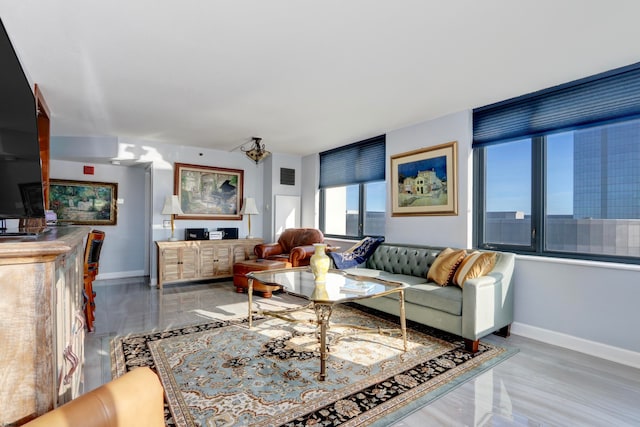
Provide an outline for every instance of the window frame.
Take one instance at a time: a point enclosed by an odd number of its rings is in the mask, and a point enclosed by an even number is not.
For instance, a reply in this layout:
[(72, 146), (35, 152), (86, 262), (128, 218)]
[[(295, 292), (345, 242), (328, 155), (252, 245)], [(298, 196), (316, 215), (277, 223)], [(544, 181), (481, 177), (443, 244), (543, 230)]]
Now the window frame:
[[(547, 179), (546, 175), (547, 167), (546, 161), (547, 155), (547, 136), (556, 132), (550, 132), (546, 135), (539, 135), (531, 138), (531, 238), (529, 246), (497, 243), (486, 241), (485, 235), (486, 213), (486, 150), (492, 146), (513, 141), (514, 139), (500, 141), (474, 148), (473, 153), (474, 182), (473, 201), (474, 211), (473, 220), (474, 238), (475, 246), (480, 249), (506, 251), (526, 255), (547, 257), (633, 264), (640, 264), (640, 257), (588, 253), (545, 250), (544, 245), (546, 235), (545, 218), (547, 209), (546, 200)], [(605, 125), (608, 123), (600, 123), (595, 126)], [(574, 130), (582, 129), (577, 126)]]
[(325, 237), (335, 238), (349, 240), (360, 240), (367, 236), (378, 237), (384, 237), (384, 235), (365, 234), (364, 232), (366, 216), (366, 185), (370, 183), (379, 182), (385, 182), (378, 180), (350, 185), (357, 185), (359, 193), (358, 196), (358, 234), (357, 236), (326, 233), (326, 221), (325, 217), (326, 209), (326, 193), (325, 188), (320, 188), (319, 199), (319, 207), (320, 211), (319, 220), (319, 227)]
[[(640, 256), (600, 254), (577, 252), (562, 252), (544, 249), (546, 209), (546, 171), (547, 137), (562, 132), (579, 130), (640, 119), (640, 62), (507, 100), (473, 109), (473, 175), (474, 179), (473, 202), (473, 230), (474, 242), (478, 248), (509, 250), (518, 253), (566, 258), (640, 264)], [(526, 247), (485, 242), (486, 206), (486, 147), (523, 138), (532, 138), (531, 173), (531, 245)]]
[[(319, 228), (326, 237), (337, 238), (351, 240), (361, 239), (367, 236), (364, 232), (366, 216), (366, 188), (367, 184), (378, 182), (386, 182), (386, 133), (374, 137), (319, 153), (320, 157), (319, 170)], [(356, 236), (326, 233), (326, 189), (333, 188), (349, 187), (350, 186), (358, 186), (358, 235)], [(385, 202), (385, 216), (387, 205)]]

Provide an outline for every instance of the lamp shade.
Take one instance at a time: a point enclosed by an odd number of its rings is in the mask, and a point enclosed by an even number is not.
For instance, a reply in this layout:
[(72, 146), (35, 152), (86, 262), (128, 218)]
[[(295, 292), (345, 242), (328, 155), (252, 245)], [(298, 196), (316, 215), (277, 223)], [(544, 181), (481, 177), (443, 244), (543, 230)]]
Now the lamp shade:
[(180, 201), (177, 195), (170, 195), (166, 197), (165, 202), (161, 214), (166, 215), (170, 215), (175, 214), (182, 215), (184, 214), (182, 210), (180, 205)]
[(251, 198), (246, 198), (240, 212), (241, 215), (255, 215), (259, 214), (259, 213), (256, 206), (255, 199)]

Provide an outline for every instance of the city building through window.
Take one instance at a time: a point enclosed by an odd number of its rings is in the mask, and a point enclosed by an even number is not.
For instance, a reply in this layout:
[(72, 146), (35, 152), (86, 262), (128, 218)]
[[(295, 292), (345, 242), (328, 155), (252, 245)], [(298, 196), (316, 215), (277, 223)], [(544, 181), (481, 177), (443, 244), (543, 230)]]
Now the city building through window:
[[(533, 254), (636, 263), (640, 262), (640, 147), (640, 70), (638, 64), (578, 82), (491, 106), (474, 111), (474, 137), (475, 227), (476, 245), (481, 248), (495, 248)], [(596, 116), (585, 117), (592, 105), (601, 110)], [(626, 85), (623, 91), (617, 90), (620, 82)], [(495, 121), (491, 121), (492, 110), (496, 114)], [(542, 110), (542, 117), (535, 115)], [(573, 98), (577, 91), (581, 96)], [(519, 125), (520, 133), (514, 131)]]

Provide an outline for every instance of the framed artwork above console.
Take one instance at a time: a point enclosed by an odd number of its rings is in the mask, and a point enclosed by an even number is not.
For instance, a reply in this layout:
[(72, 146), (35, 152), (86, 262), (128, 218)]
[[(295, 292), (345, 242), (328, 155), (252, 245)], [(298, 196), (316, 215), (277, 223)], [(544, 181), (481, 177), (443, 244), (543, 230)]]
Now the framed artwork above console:
[(242, 220), (240, 209), (243, 197), (243, 185), (244, 171), (242, 170), (179, 163), (175, 163), (174, 176), (174, 194), (178, 195), (183, 213), (179, 215), (175, 215), (175, 219), (231, 220)]

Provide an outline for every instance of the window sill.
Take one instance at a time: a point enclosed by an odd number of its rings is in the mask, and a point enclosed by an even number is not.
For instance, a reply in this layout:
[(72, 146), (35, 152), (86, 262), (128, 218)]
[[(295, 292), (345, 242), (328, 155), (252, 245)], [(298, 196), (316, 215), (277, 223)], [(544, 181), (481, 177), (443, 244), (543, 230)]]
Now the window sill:
[(598, 268), (617, 270), (624, 270), (640, 272), (640, 265), (623, 263), (598, 261), (592, 260), (585, 260), (569, 258), (562, 258), (539, 256), (516, 254), (516, 259), (536, 262), (549, 263), (563, 264), (567, 265), (584, 266)]

